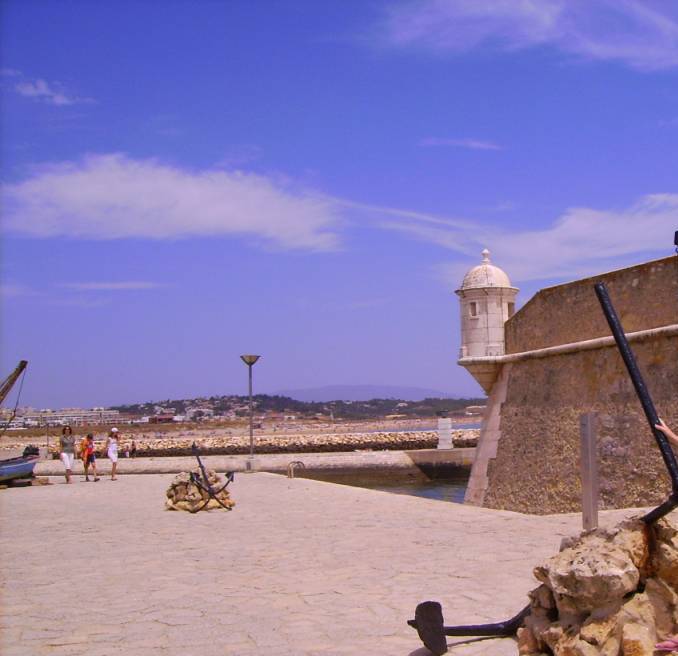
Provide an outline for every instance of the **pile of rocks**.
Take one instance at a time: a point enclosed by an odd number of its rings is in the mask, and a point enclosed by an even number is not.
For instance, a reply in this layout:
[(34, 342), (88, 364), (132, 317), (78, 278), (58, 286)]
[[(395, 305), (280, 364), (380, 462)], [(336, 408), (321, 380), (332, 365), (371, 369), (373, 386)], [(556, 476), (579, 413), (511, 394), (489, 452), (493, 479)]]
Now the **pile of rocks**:
[[(433, 448), (437, 447), (437, 432), (418, 432), (416, 433), (372, 433), (326, 434), (278, 436), (260, 435), (255, 436), (257, 453), (345, 452), (359, 450), (399, 450)], [(229, 455), (248, 454), (250, 449), (248, 436), (222, 436), (197, 439), (178, 437), (137, 441), (137, 457), (162, 457), (191, 455), (191, 447), (194, 441), (198, 444), (202, 455)]]
[[(172, 510), (182, 510), (193, 512), (202, 507), (209, 497), (208, 493), (193, 482), (188, 472), (182, 472), (175, 477), (166, 492), (166, 508)], [(218, 490), (223, 486), (225, 481), (215, 472), (207, 469), (208, 480), (214, 491)], [(231, 500), (228, 491), (224, 489), (216, 495), (220, 502), (229, 509), (235, 506), (235, 502)], [(208, 510), (222, 508), (221, 504), (214, 499), (210, 499), (204, 509)], [(199, 477), (201, 476), (200, 469), (195, 469), (194, 474)]]
[[(438, 444), (438, 431), (426, 430), (406, 432), (390, 431), (366, 432), (367, 431), (344, 431), (335, 433), (311, 432), (292, 434), (255, 434), (257, 453), (272, 453), (348, 452), (362, 450), (402, 450), (435, 449)], [(203, 455), (236, 455), (250, 453), (249, 434), (234, 434), (229, 431), (211, 431), (189, 430), (185, 431), (159, 432), (152, 434), (134, 434), (124, 437), (120, 452), (123, 458), (133, 438), (136, 446), (135, 457), (155, 457), (192, 456), (192, 443), (197, 443)], [(452, 435), (455, 448), (476, 447), (480, 431), (476, 429), (453, 429)], [(96, 456), (105, 457), (104, 451), (105, 441), (95, 440)], [(59, 447), (54, 442), (49, 449), (52, 459), (59, 459)], [(18, 445), (8, 442), (5, 446), (13, 448)]]
[(627, 520), (611, 530), (598, 529), (573, 539), (565, 539), (560, 553), (535, 569), (534, 574), (542, 584), (530, 593), (531, 610), (518, 634), (519, 653), (525, 655), (586, 656), (653, 656), (655, 643), (675, 634), (678, 623), (678, 518), (665, 518), (649, 527), (639, 519)]

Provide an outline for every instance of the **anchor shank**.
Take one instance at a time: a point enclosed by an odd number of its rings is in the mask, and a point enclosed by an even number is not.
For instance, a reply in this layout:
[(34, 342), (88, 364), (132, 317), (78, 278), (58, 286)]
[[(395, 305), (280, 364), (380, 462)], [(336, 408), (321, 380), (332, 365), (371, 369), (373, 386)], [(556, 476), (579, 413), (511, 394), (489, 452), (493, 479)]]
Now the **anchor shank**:
[(678, 495), (678, 463), (666, 437), (662, 432), (656, 429), (655, 425), (659, 422), (659, 418), (634, 356), (615, 310), (611, 302), (607, 288), (603, 282), (597, 282), (594, 287), (596, 294), (613, 335), (618, 348), (626, 367), (644, 411), (646, 417), (659, 448), (672, 482), (673, 496)]

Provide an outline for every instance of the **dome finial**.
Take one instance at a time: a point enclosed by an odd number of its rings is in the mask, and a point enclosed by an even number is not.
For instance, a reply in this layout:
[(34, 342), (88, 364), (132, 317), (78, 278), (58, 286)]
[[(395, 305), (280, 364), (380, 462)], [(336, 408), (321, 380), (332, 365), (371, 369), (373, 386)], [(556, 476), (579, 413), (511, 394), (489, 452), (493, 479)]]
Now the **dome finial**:
[(481, 254), (483, 258), (483, 263), (489, 263), (490, 261), (490, 251), (486, 248), (485, 247), (481, 253)]

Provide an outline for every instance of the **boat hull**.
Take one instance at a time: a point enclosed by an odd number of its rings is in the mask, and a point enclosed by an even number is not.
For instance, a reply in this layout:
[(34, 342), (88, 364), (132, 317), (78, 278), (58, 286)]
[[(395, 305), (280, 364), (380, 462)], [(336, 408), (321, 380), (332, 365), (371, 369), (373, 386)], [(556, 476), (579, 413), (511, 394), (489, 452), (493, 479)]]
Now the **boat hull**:
[(0, 483), (16, 479), (25, 478), (29, 478), (33, 476), (33, 470), (40, 457), (37, 456), (23, 456), (4, 460), (0, 460)]

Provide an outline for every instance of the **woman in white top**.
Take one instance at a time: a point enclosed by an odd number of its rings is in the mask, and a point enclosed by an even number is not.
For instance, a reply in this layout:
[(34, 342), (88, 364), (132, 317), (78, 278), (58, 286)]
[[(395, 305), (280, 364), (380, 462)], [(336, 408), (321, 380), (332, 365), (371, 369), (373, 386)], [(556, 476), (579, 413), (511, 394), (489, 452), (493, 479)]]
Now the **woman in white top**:
[(112, 463), (111, 480), (117, 480), (116, 475), (117, 463), (118, 459), (119, 433), (118, 429), (114, 427), (111, 430), (107, 439), (106, 448), (107, 454)]

